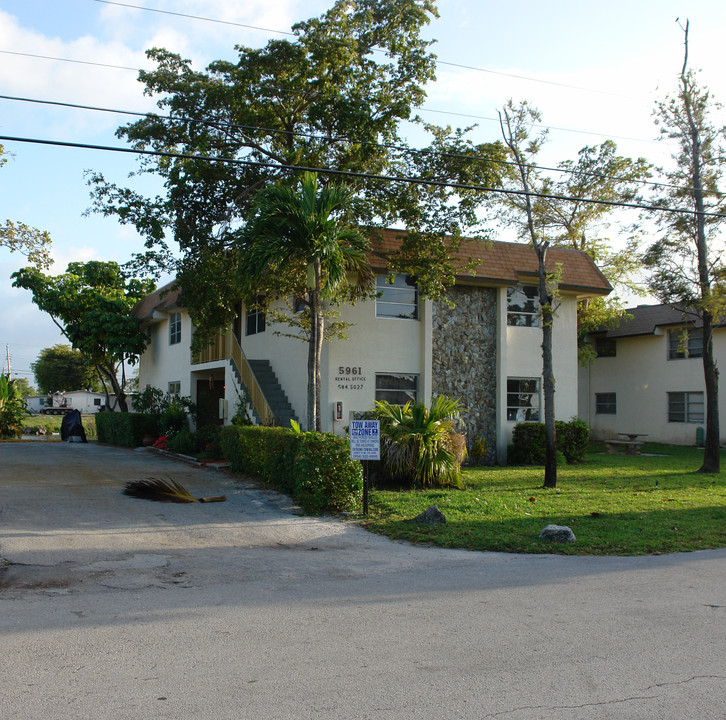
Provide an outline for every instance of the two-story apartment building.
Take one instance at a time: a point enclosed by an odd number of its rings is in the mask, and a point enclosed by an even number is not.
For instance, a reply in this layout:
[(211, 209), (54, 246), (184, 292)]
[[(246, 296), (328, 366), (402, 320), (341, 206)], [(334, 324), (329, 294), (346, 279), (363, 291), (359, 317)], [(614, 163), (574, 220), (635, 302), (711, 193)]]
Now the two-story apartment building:
[[(603, 439), (616, 438), (619, 433), (642, 433), (650, 441), (691, 445), (696, 444), (705, 426), (705, 386), (702, 361), (703, 329), (693, 315), (668, 305), (642, 306), (628, 309), (626, 318), (614, 329), (592, 334), (591, 339), (597, 356), (586, 368), (582, 368), (580, 379), (581, 395), (579, 415), (589, 423), (595, 438)], [(717, 362), (726, 359), (726, 326), (716, 326), (713, 335), (714, 352)], [(726, 402), (721, 392), (719, 407), (721, 418), (726, 417)], [(726, 428), (722, 421), (721, 442), (726, 442)]]
[[(541, 334), (537, 296), (537, 259), (532, 247), (520, 244), (496, 242), (490, 244), (463, 242), (455, 259), (463, 268), (471, 258), (478, 262), (473, 269), (462, 269), (448, 293), (449, 304), (421, 298), (414, 280), (401, 274), (388, 281), (386, 265), (377, 254), (370, 259), (377, 274), (378, 298), (341, 307), (343, 319), (351, 324), (347, 340), (326, 341), (323, 349), (321, 402), (324, 430), (343, 434), (352, 416), (370, 410), (376, 400), (429, 402), (432, 396), (443, 394), (461, 398), (466, 409), (463, 420), (469, 442), (483, 435), (489, 448), (489, 460), (504, 462), (513, 427), (518, 421), (541, 420), (542, 388)], [(272, 326), (264, 313), (242, 307), (233, 325), (205, 352), (194, 358), (189, 349), (193, 328), (181, 291), (162, 288), (143, 300), (133, 311), (149, 331), (150, 343), (139, 365), (140, 388), (150, 384), (172, 393), (191, 396), (206, 416), (227, 423), (241, 396), (248, 398), (257, 421), (287, 425), (291, 416), (303, 422), (306, 417), (307, 383), (307, 343), (273, 332), (283, 326)], [(554, 368), (557, 381), (556, 415), (566, 421), (578, 413), (577, 324), (576, 304), (579, 298), (608, 294), (611, 286), (584, 252), (552, 248), (548, 256), (548, 270), (560, 269), (560, 304), (554, 326)], [(382, 250), (395, 251), (401, 232), (388, 229), (382, 233)]]

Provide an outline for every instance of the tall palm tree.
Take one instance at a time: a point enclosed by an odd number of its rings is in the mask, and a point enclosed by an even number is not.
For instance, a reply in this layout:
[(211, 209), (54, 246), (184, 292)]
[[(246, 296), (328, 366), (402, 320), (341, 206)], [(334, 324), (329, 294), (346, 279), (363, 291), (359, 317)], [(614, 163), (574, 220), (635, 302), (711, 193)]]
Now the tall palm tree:
[[(286, 295), (304, 286), (305, 293), (301, 300), (307, 305), (310, 315), (308, 370), (307, 429), (321, 430), (320, 395), (321, 378), (320, 367), (325, 327), (325, 310), (328, 305), (365, 296), (372, 283), (372, 273), (367, 259), (368, 239), (357, 227), (348, 224), (343, 220), (352, 208), (353, 193), (345, 187), (333, 184), (320, 187), (315, 173), (304, 173), (298, 186), (279, 184), (266, 187), (257, 195), (254, 215), (245, 228), (240, 265), (243, 281), (251, 296), (264, 289), (273, 295)], [(267, 301), (275, 298), (268, 294)]]

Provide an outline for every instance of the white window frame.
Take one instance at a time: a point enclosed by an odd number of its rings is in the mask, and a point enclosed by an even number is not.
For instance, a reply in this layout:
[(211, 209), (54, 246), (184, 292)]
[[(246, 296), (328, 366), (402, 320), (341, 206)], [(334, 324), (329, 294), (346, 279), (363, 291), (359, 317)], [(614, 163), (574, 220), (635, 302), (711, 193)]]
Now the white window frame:
[(529, 285), (516, 285), (507, 288), (507, 325), (515, 327), (540, 327), (540, 311), (539, 290), (537, 286)]
[[(680, 328), (668, 330), (668, 360), (673, 360), (693, 358), (701, 358), (703, 355), (703, 328)], [(686, 337), (682, 337), (685, 333)]]
[(170, 400), (174, 399), (181, 396), (181, 381), (172, 381), (168, 383), (168, 396)]
[(668, 392), (668, 422), (679, 423), (702, 424), (705, 422), (705, 395), (703, 391), (677, 391), (673, 392)]
[[(507, 405), (506, 409), (507, 421), (512, 423), (525, 422), (541, 422), (542, 399), (541, 396), (541, 378), (537, 377), (507, 377)], [(521, 387), (517, 390), (511, 389), (513, 383), (534, 383), (535, 390), (526, 390), (522, 391)], [(525, 396), (529, 396), (531, 402), (534, 400), (534, 404), (526, 405), (520, 403), (525, 402)]]
[[(259, 307), (254, 308), (249, 308), (246, 310), (245, 321), (245, 336), (250, 336), (263, 333), (266, 329), (266, 314), (264, 310)], [(264, 299), (261, 295), (257, 301), (261, 303)]]
[(181, 341), (182, 325), (180, 312), (172, 312), (169, 316), (169, 344), (172, 345), (179, 344)]
[[(376, 300), (376, 317), (382, 319), (391, 319), (416, 320), (420, 319), (419, 297), (418, 286), (412, 281), (408, 275), (397, 273), (392, 276), (380, 275), (376, 277), (376, 289), (378, 293)], [(407, 299), (412, 295), (413, 301)], [(392, 277), (392, 282), (388, 281)]]

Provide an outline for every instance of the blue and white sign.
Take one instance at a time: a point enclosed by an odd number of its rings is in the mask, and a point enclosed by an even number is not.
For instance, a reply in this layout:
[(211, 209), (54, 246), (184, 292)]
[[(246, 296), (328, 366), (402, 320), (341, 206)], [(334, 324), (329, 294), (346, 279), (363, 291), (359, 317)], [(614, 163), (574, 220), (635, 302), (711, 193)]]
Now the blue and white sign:
[(351, 420), (349, 430), (350, 440), (351, 458), (355, 460), (380, 460), (380, 421), (376, 420)]

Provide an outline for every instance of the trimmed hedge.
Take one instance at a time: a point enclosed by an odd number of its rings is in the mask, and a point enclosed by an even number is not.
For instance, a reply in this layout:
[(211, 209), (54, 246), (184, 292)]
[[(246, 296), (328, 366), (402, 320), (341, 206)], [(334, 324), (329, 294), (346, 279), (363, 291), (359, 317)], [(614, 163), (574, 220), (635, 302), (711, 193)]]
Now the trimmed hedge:
[[(543, 465), (545, 461), (546, 450), (545, 429), (544, 423), (518, 423), (513, 429), (513, 441), (508, 453), (508, 464), (535, 465)], [(590, 437), (590, 430), (586, 422), (578, 418), (574, 418), (568, 422), (559, 421), (555, 422), (556, 434), (556, 445), (558, 454), (562, 454), (568, 465), (583, 461)]]
[(138, 413), (106, 412), (100, 412), (95, 414), (98, 441), (109, 444), (125, 447), (137, 447), (142, 445), (144, 435), (158, 435), (158, 416)]
[(259, 426), (232, 426), (223, 427), (221, 437), (222, 452), (235, 472), (256, 476), (278, 490), (292, 495), (308, 514), (318, 514), (328, 511), (352, 510), (358, 507), (362, 490), (362, 468), (359, 462), (351, 460), (348, 439), (328, 433), (297, 433), (290, 429)]

